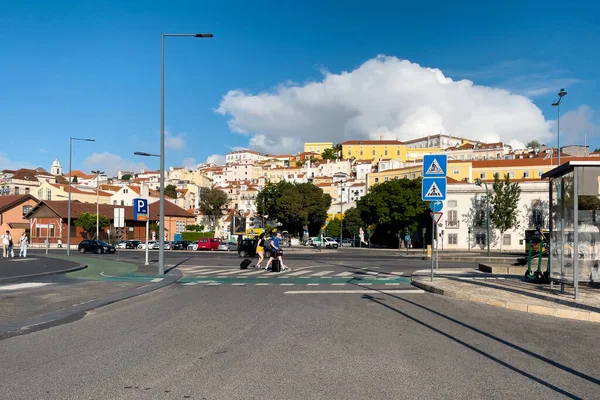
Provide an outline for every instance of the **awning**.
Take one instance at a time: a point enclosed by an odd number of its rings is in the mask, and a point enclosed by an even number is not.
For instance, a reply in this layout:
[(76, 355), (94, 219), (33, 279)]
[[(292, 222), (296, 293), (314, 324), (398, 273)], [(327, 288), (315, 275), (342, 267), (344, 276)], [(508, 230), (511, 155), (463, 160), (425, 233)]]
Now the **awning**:
[(8, 224), (11, 229), (29, 229), (30, 227), (30, 223), (21, 223), (13, 222)]

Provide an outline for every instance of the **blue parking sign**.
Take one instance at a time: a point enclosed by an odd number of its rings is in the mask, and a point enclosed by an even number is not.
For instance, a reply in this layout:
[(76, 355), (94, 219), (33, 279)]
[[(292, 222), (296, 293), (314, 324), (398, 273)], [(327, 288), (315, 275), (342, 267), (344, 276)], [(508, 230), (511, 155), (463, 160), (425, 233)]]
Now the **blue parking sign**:
[(148, 200), (140, 198), (137, 198), (133, 200), (134, 221), (146, 221), (148, 218)]

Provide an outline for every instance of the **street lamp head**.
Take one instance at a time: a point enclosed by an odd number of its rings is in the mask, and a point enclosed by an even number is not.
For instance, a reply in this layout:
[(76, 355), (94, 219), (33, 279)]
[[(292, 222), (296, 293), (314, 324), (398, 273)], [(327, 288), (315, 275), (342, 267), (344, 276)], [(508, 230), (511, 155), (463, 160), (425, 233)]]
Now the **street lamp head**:
[(194, 35), (194, 37), (199, 38), (212, 38), (213, 36), (213, 34), (211, 33), (198, 33)]
[(143, 156), (150, 156), (150, 154), (145, 152), (134, 152), (134, 155)]
[(559, 93), (558, 94), (559, 97), (561, 98), (565, 96), (566, 94), (567, 96), (567, 93), (564, 88), (561, 88)]
[(559, 106), (560, 102), (561, 101), (557, 101), (555, 102), (554, 103), (553, 101), (552, 106), (555, 107)]

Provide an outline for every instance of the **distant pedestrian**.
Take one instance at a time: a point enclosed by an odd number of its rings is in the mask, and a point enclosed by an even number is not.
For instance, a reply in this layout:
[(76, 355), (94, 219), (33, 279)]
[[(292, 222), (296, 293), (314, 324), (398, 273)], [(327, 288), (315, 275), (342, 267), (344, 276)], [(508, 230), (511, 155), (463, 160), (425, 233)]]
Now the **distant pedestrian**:
[(57, 246), (58, 248), (62, 248), (62, 240), (59, 238), (57, 242)]
[(19, 257), (23, 257), (26, 258), (27, 256), (27, 252), (28, 238), (25, 232), (24, 231), (20, 239), (20, 248)]
[(8, 257), (9, 250), (9, 246), (11, 239), (10, 233), (8, 230), (2, 235), (1, 240), (2, 238), (3, 256), (4, 258)]
[(265, 234), (261, 233), (258, 239), (256, 248), (256, 252), (259, 257), (259, 259), (255, 267), (256, 269), (260, 269), (261, 268), (261, 264), (264, 259), (264, 238)]
[(283, 252), (280, 245), (281, 241), (281, 232), (277, 232), (274, 238), (271, 239), (270, 244), (272, 251), (269, 259), (265, 268), (265, 270), (269, 270), (269, 266), (276, 257), (280, 263), (281, 271), (292, 270), (284, 264), (282, 257)]

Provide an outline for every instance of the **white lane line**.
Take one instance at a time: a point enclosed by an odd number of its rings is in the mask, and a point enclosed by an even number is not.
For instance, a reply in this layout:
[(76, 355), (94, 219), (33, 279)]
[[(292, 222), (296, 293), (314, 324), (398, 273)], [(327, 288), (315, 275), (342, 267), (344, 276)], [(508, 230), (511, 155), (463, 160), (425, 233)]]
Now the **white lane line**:
[(256, 283), (255, 286), (265, 286), (270, 285), (270, 283)]
[(353, 272), (344, 272), (340, 273), (333, 276), (339, 277), (343, 277), (350, 276), (354, 274)]
[(360, 285), (365, 286), (369, 286), (373, 284), (371, 283), (360, 283)]
[(165, 278), (155, 278), (151, 280), (149, 281), (151, 282), (159, 282), (163, 280)]
[(242, 286), (246, 285), (246, 283), (232, 283), (233, 286)]
[(343, 283), (334, 283), (330, 285), (334, 286), (344, 286), (347, 284)]
[(399, 276), (403, 276), (404, 272), (390, 272), (387, 274)]
[(398, 286), (401, 284), (399, 283), (385, 283), (386, 286)]
[(292, 286), (295, 284), (291, 283), (281, 283), (278, 285), (283, 286)]
[(217, 286), (222, 284), (219, 282), (211, 282), (206, 284), (208, 286)]
[(185, 286), (190, 285), (197, 285), (201, 282), (190, 282), (186, 283), (182, 283), (182, 285), (187, 285)]
[(6, 291), (23, 289), (40, 287), (52, 284), (50, 283), (44, 283), (40, 282), (34, 283), (36, 282), (32, 282), (30, 283), (24, 283), (8, 285), (0, 286), (0, 291)]
[(242, 274), (240, 274), (240, 276), (244, 275), (245, 276), (256, 275), (266, 273), (266, 271), (264, 270), (255, 270), (257, 271), (246, 272)]
[(307, 286), (317, 286), (321, 284), (318, 283), (308, 283)]
[(190, 271), (191, 274), (198, 275), (202, 275), (212, 273), (219, 271), (223, 271), (223, 269), (208, 269), (210, 270), (198, 271)]
[(304, 270), (302, 271), (293, 272), (286, 274), (289, 276), (297, 276), (313, 272), (309, 270)]
[(288, 291), (284, 292), (284, 294), (371, 294), (375, 293), (396, 294), (409, 294), (424, 293), (424, 291), (419, 289), (409, 289), (407, 290), (393, 289), (391, 290), (328, 290), (310, 290)]
[(320, 277), (328, 274), (333, 272), (335, 271), (320, 271), (322, 272), (318, 272), (311, 275), (313, 277)]

